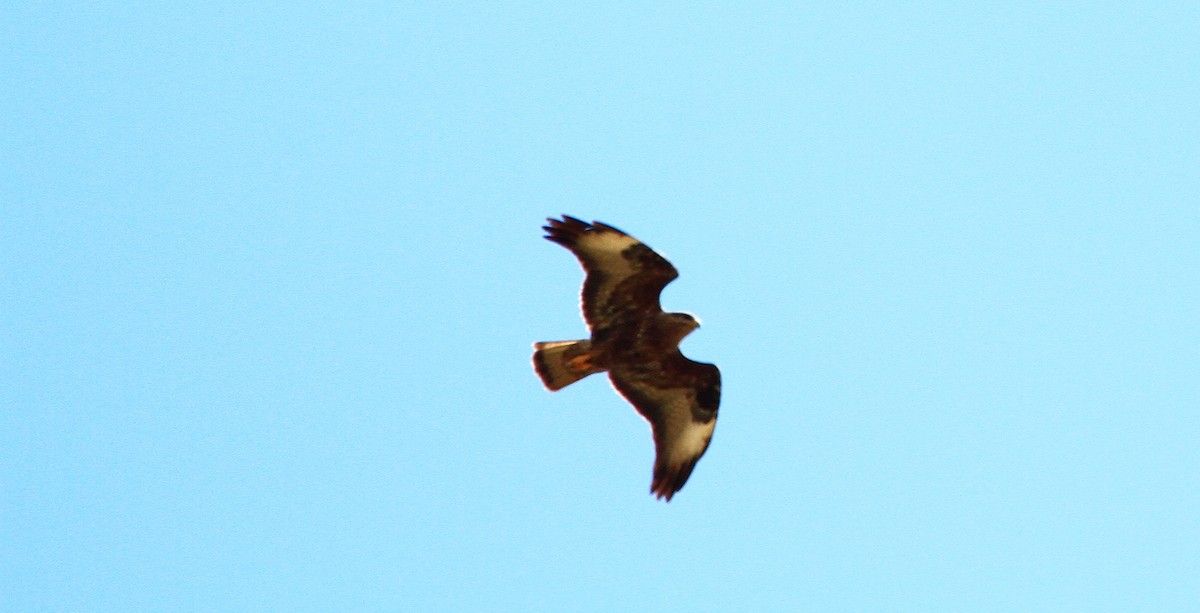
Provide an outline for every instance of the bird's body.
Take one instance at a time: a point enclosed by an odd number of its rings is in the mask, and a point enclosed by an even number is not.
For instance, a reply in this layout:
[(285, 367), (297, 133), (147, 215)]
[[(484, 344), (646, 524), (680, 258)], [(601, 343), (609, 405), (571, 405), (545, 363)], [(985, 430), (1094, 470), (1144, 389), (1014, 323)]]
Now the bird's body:
[(670, 263), (641, 242), (615, 228), (598, 222), (590, 224), (565, 215), (562, 220), (549, 219), (546, 238), (567, 247), (577, 256), (587, 273), (582, 292), (583, 315), (592, 333), (588, 340), (535, 343), (534, 366), (546, 387), (554, 392), (593, 373), (607, 372), (615, 388), (651, 423), (657, 449), (651, 492), (668, 501), (685, 484), (694, 467), (709, 445), (715, 425), (720, 396), (720, 373), (715, 365), (695, 362), (683, 356), (677, 345), (700, 324), (689, 314), (663, 312), (659, 304), (659, 293), (678, 273)]

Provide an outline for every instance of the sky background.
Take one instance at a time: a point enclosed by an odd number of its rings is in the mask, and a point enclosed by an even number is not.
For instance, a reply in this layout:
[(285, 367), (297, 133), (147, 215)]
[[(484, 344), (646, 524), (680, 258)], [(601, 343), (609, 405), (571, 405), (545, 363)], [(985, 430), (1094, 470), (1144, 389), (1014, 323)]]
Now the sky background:
[[(0, 611), (1196, 611), (1200, 601), (1200, 9), (1196, 3), (827, 3), (205, 3), (201, 5), (10, 2), (0, 23), (0, 547)], [(648, 495), (653, 449), (646, 423), (598, 376), (551, 395), (529, 366), (532, 341), (581, 338), (579, 266), (565, 250), (540, 238), (545, 217), (564, 213), (617, 225), (669, 257), (682, 274), (663, 294), (664, 306), (697, 314), (705, 324), (682, 345), (687, 356), (720, 365), (725, 393), (712, 447), (670, 505)]]

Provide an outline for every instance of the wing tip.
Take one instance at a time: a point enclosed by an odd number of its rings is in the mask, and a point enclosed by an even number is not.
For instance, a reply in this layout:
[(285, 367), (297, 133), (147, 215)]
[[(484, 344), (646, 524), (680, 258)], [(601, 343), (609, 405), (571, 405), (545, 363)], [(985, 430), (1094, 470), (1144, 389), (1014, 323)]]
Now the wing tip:
[(541, 228), (547, 233), (544, 238), (553, 242), (568, 246), (572, 244), (585, 234), (591, 232), (613, 232), (621, 235), (628, 236), (626, 233), (610, 225), (597, 221), (589, 223), (578, 218), (562, 213), (561, 219), (550, 217), (546, 218), (548, 223)]
[(592, 225), (563, 213), (562, 219), (547, 217), (547, 225), (541, 227), (547, 233), (544, 238), (553, 242), (568, 246), (573, 244), (586, 232), (592, 229)]
[(649, 492), (659, 500), (669, 503), (675, 494), (682, 490), (690, 476), (699, 458), (673, 466), (656, 467)]
[(665, 503), (670, 503), (673, 495), (680, 490), (674, 490), (664, 489), (656, 490), (652, 484), (651, 490), (651, 494), (655, 495), (655, 499), (661, 500)]

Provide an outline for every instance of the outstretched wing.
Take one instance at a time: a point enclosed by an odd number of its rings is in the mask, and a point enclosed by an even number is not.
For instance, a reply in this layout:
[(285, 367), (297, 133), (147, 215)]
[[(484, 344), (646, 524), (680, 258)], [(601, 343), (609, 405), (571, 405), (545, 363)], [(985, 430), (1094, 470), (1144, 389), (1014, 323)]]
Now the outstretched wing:
[(720, 372), (715, 365), (691, 361), (677, 351), (658, 367), (632, 365), (614, 368), (609, 375), (615, 387), (651, 425), (656, 448), (656, 455), (650, 492), (668, 501), (683, 487), (697, 463), (708, 447), (715, 428), (720, 395)]
[(592, 330), (604, 328), (630, 317), (644, 317), (649, 314), (661, 311), (659, 297), (662, 289), (679, 274), (670, 263), (638, 240), (613, 227), (597, 222), (589, 223), (564, 215), (562, 220), (548, 218), (546, 239), (565, 246), (575, 254), (587, 274), (582, 291), (582, 306), (584, 318)]

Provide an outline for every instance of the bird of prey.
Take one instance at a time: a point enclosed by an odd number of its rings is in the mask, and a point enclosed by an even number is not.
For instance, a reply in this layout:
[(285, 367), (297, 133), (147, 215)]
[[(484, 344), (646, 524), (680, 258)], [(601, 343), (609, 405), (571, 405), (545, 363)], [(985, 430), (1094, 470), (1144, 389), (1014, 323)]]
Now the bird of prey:
[(534, 343), (533, 362), (537, 373), (548, 389), (555, 392), (593, 373), (607, 372), (613, 385), (651, 425), (656, 451), (650, 492), (667, 502), (682, 488), (709, 444), (715, 428), (720, 395), (720, 373), (716, 365), (689, 360), (678, 350), (680, 341), (700, 325), (691, 314), (663, 312), (659, 299), (662, 290), (679, 272), (664, 258), (638, 240), (613, 227), (599, 222), (588, 223), (565, 215), (561, 220), (549, 218), (545, 238), (566, 247), (579, 259), (586, 273), (582, 291), (582, 312), (591, 333), (590, 339)]

